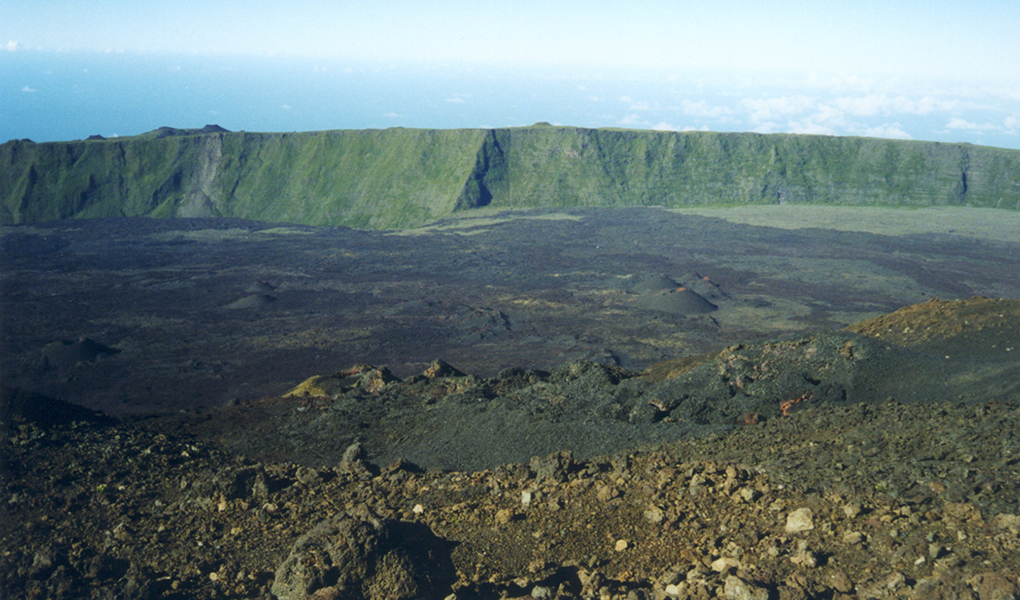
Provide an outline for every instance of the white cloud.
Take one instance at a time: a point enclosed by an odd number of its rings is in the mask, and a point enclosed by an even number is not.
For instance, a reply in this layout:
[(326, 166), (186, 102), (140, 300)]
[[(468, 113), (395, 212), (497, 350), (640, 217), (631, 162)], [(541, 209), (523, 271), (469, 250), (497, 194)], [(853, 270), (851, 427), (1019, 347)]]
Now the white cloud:
[(1004, 125), (1007, 130), (1013, 131), (1020, 128), (1020, 118), (1010, 115), (1004, 121)]
[(870, 116), (900, 114), (925, 115), (935, 112), (952, 110), (958, 107), (960, 102), (951, 100), (943, 100), (927, 95), (915, 100), (902, 95), (893, 97), (882, 94), (869, 94), (864, 96), (854, 97), (844, 97), (833, 100), (833, 104), (845, 111), (856, 116)]
[(647, 101), (637, 101), (628, 96), (622, 96), (619, 101), (630, 104), (628, 110), (637, 111), (660, 110), (660, 108), (658, 104), (653, 105)]
[(681, 106), (682, 110), (686, 115), (707, 118), (718, 118), (731, 115), (734, 111), (726, 106), (712, 106), (703, 100), (696, 102), (689, 100), (683, 100)]
[(837, 76), (823, 77), (813, 73), (807, 77), (806, 83), (809, 87), (826, 89), (835, 92), (874, 90), (879, 84), (878, 80), (873, 78), (864, 78), (854, 74), (841, 73)]
[(791, 121), (788, 126), (787, 130), (792, 133), (799, 134), (824, 135), (834, 135), (834, 129), (820, 123), (816, 123), (811, 117), (800, 121)]
[(960, 106), (960, 102), (951, 100), (942, 100), (929, 96), (925, 96), (915, 102), (905, 104), (900, 106), (902, 112), (908, 112), (919, 115), (926, 115), (933, 112), (954, 110)]
[(947, 123), (946, 128), (960, 130), (980, 131), (995, 130), (1000, 128), (998, 126), (991, 124), (979, 124), (972, 122), (970, 122), (958, 117), (954, 117)]
[(947, 124), (946, 127), (950, 129), (977, 129), (977, 124), (968, 122), (961, 118), (957, 117), (953, 117)]
[(709, 131), (709, 128), (707, 126), (703, 126), (700, 128), (696, 128), (692, 126), (687, 126), (680, 130), (684, 132), (699, 131)]
[(874, 116), (883, 113), (887, 104), (887, 99), (884, 95), (878, 94), (872, 94), (861, 97), (851, 97), (837, 98), (833, 100), (833, 104), (843, 110), (855, 116)]
[[(832, 98), (795, 94), (772, 97), (746, 98), (740, 101), (732, 118), (743, 112), (748, 129), (760, 133), (789, 132), (801, 134), (828, 135), (863, 135), (871, 137), (914, 139), (895, 119), (881, 119), (890, 116), (901, 115), (932, 118), (940, 113), (964, 107), (965, 103), (957, 98), (944, 97), (936, 93), (912, 97), (904, 94), (868, 93), (860, 95), (848, 95)], [(1005, 129), (1001, 126), (972, 123), (956, 117), (949, 122), (947, 128), (974, 132)], [(683, 111), (693, 113), (712, 109), (705, 102), (683, 101)]]
[(12, 52), (17, 50), (19, 46), (18, 42), (14, 40), (10, 40), (6, 43), (5, 48), (6, 50)]
[(884, 124), (869, 128), (864, 132), (864, 136), (868, 137), (872, 137), (896, 139), (914, 139), (911, 135), (902, 130), (899, 123), (892, 123), (888, 124)]
[(21, 91), (27, 93), (32, 93), (38, 91), (34, 88), (29, 87), (31, 86), (24, 86)]
[(293, 107), (290, 105), (283, 104), (285, 105), (281, 105), (281, 109), (286, 110), (292, 110)]
[(457, 95), (446, 99), (446, 102), (451, 103), (458, 104), (462, 104), (466, 102), (466, 101), (461, 95)]
[(822, 123), (826, 123), (830, 126), (845, 126), (845, 112), (838, 108), (827, 104), (822, 104), (817, 107), (814, 115), (810, 116), (810, 120)]
[(751, 113), (749, 117), (753, 123), (759, 124), (780, 117), (804, 113), (815, 107), (815, 101), (811, 98), (800, 95), (758, 99), (743, 99), (741, 105)]
[(638, 114), (632, 114), (625, 117), (619, 121), (619, 125), (630, 126), (638, 126), (647, 125), (648, 123), (642, 119)]
[(770, 121), (765, 121), (767, 122), (758, 123), (751, 131), (755, 133), (767, 134), (776, 132), (778, 127), (777, 123)]
[(400, 114), (393, 112), (387, 112), (382, 115), (383, 117), (390, 118), (400, 118), (401, 116)]
[(665, 122), (661, 122), (651, 127), (652, 130), (661, 131), (675, 131), (678, 129), (671, 124)]

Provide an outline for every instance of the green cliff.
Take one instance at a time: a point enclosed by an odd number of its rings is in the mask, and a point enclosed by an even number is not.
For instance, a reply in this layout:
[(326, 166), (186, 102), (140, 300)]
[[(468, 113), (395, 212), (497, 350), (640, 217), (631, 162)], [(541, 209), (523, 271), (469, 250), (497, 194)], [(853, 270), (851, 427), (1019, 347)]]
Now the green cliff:
[(968, 145), (895, 140), (774, 134), (634, 131), (540, 126), (489, 130), (425, 130), (403, 129), (293, 133), (231, 133), (212, 126), (199, 130), (162, 129), (136, 137), (36, 144), (26, 140), (0, 144), (0, 223), (26, 223), (68, 218), (115, 216), (189, 217), (224, 216), (270, 221), (380, 228), (410, 227), (458, 211), (484, 206), (499, 208), (582, 206), (682, 206), (789, 202), (911, 206), (956, 205), (1020, 209), (1020, 151)]

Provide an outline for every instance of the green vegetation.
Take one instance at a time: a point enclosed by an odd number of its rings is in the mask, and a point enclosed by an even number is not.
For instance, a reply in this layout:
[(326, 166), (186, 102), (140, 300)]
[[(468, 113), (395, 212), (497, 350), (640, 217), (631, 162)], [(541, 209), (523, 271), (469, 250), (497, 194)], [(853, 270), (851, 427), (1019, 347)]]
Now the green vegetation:
[(398, 129), (280, 134), (227, 132), (211, 126), (200, 130), (160, 129), (137, 137), (38, 144), (17, 140), (0, 145), (0, 223), (26, 223), (69, 218), (113, 216), (190, 217), (226, 216), (278, 222), (375, 228), (409, 228), (458, 211), (491, 208), (652, 205), (674, 207), (799, 203), (834, 205), (973, 206), (1020, 209), (1020, 151), (956, 144), (876, 139), (744, 133), (668, 132), (566, 128), (539, 124), (533, 127), (489, 130), (430, 130)]

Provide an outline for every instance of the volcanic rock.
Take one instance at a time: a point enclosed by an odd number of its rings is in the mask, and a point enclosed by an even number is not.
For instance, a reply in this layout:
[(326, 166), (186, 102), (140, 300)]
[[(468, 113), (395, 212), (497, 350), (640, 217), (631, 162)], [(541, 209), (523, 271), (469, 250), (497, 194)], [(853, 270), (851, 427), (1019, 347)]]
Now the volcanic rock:
[(434, 535), (425, 525), (379, 518), (363, 508), (343, 513), (323, 521), (297, 540), (288, 557), (276, 570), (272, 593), (281, 600), (302, 600), (312, 594), (328, 592), (334, 597), (356, 600), (389, 600), (441, 598), (446, 596), (457, 577), (450, 558), (450, 546)]
[(104, 345), (86, 337), (82, 337), (74, 341), (61, 340), (48, 344), (43, 348), (42, 352), (46, 365), (53, 368), (66, 369), (73, 367), (81, 363), (90, 363), (102, 356), (116, 354), (119, 350)]
[(259, 308), (271, 304), (276, 301), (276, 297), (266, 294), (251, 294), (226, 305), (224, 308), (231, 309), (244, 309)]
[(630, 292), (637, 294), (647, 294), (659, 292), (666, 290), (673, 290), (682, 286), (664, 273), (645, 277), (631, 287)]
[(662, 291), (641, 296), (633, 301), (634, 305), (651, 310), (682, 315), (693, 315), (709, 313), (719, 309), (716, 305), (710, 302), (698, 293), (683, 287), (679, 287), (674, 289)]

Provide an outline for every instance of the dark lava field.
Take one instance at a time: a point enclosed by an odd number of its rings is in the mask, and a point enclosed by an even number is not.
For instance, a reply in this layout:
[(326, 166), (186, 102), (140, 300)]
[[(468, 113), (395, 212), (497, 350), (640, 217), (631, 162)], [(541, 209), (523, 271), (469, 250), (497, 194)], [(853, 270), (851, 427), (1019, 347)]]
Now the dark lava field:
[(397, 377), (415, 376), (439, 358), (467, 373), (486, 378), (513, 367), (550, 370), (578, 359), (638, 371), (660, 361), (717, 351), (731, 344), (838, 327), (933, 298), (1020, 297), (1020, 243), (940, 233), (889, 235), (816, 228), (787, 229), (732, 223), (722, 219), (649, 208), (517, 212), (439, 222), (428, 228), (400, 232), (308, 227), (222, 219), (116, 219), (74, 220), (2, 229), (0, 364), (4, 384), (115, 414), (190, 411), (282, 394), (310, 376), (332, 373), (356, 364), (384, 365)]
[(865, 600), (879, 598), (990, 600), (1020, 596), (1020, 222), (1011, 211), (952, 209), (900, 210), (781, 207), (782, 211), (605, 209), (479, 213), (408, 231), (364, 231), (217, 219), (102, 219), (0, 228), (0, 596), (31, 598), (489, 599), (524, 598)]

